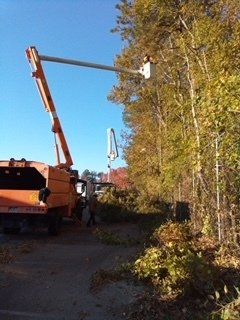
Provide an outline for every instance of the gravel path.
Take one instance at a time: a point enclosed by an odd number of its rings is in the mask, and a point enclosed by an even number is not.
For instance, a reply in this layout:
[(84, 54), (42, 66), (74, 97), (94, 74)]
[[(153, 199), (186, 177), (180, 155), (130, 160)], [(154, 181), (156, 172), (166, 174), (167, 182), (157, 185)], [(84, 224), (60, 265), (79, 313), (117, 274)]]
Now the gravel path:
[[(134, 302), (143, 289), (125, 281), (114, 281), (104, 286), (95, 292), (90, 291), (91, 281), (93, 274), (101, 269), (106, 270), (119, 266), (123, 262), (127, 262), (140, 249), (136, 246), (129, 247), (106, 245), (100, 242), (95, 235), (92, 229), (82, 226), (65, 223), (61, 233), (58, 237), (50, 237), (42, 230), (35, 233), (7, 236), (0, 234), (0, 242), (10, 247), (14, 257), (10, 263), (0, 265), (0, 320), (26, 320), (31, 319), (48, 320), (82, 320), (119, 320), (124, 319), (124, 307), (130, 303)], [(117, 224), (110, 226), (101, 225), (98, 227), (122, 234), (132, 237), (139, 237), (137, 226), (130, 224)]]

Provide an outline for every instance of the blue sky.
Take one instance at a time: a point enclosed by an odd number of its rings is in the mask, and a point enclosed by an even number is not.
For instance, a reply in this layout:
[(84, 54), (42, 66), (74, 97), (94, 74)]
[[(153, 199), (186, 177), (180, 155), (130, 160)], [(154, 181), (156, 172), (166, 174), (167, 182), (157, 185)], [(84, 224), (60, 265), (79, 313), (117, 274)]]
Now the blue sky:
[[(1, 67), (0, 80), (0, 120), (1, 154), (0, 159), (8, 159), (12, 157), (16, 159), (24, 158), (54, 165), (56, 161), (54, 146), (54, 140), (49, 116), (45, 111), (25, 56), (25, 49), (30, 46), (36, 46), (39, 54), (79, 60), (108, 65), (113, 65), (115, 57), (124, 48), (119, 36), (109, 31), (114, 27), (118, 11), (114, 8), (118, 1), (110, 0), (0, 0), (0, 36), (1, 40), (0, 49), (0, 63)], [(122, 108), (107, 101), (107, 96), (110, 92), (113, 85), (117, 83), (116, 75), (112, 72), (71, 66), (46, 62), (42, 62), (52, 95), (69, 147), (74, 163), (73, 167), (81, 172), (85, 169), (107, 172), (107, 128), (114, 128), (117, 140), (121, 141), (121, 131), (124, 127), (122, 120)], [(124, 160), (118, 159), (113, 164), (113, 169), (124, 165)]]

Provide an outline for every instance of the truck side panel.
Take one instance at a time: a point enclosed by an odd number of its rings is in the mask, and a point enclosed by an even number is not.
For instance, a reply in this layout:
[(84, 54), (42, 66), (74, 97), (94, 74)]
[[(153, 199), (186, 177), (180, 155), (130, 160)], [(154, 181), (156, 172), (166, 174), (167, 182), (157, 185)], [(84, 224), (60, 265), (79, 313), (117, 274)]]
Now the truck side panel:
[(64, 216), (71, 216), (72, 212), (72, 209), (75, 205), (77, 193), (70, 181), (70, 174), (64, 170), (52, 167), (49, 167), (47, 182), (47, 187), (50, 189), (51, 193), (47, 202), (49, 208), (62, 207), (64, 208)]
[[(0, 213), (4, 214), (13, 213), (11, 212), (28, 214), (36, 213), (45, 214), (49, 211), (56, 209), (64, 216), (71, 216), (72, 210), (75, 206), (77, 193), (74, 187), (74, 184), (71, 184), (71, 174), (65, 170), (53, 167), (39, 162), (23, 161), (17, 161), (0, 161)], [(46, 203), (40, 203), (39, 198), (39, 191), (46, 187), (51, 191), (50, 195), (47, 199)]]
[(3, 206), (24, 206), (37, 205), (39, 204), (38, 197), (38, 191), (34, 190), (0, 190), (0, 207)]

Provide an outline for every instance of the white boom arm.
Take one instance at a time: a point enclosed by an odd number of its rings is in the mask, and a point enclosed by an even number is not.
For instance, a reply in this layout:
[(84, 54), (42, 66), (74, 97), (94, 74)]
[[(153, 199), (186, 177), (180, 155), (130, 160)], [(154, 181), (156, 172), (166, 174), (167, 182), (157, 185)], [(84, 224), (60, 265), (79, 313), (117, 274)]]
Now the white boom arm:
[(112, 161), (113, 161), (119, 156), (118, 151), (118, 149), (116, 141), (115, 133), (113, 128), (109, 128), (110, 129), (107, 129), (108, 147), (108, 155), (107, 153), (108, 159), (108, 182), (111, 182), (111, 165)]
[(145, 79), (150, 79), (148, 78), (154, 77), (156, 70), (156, 66), (153, 62), (149, 61), (144, 62), (142, 67), (138, 70), (134, 70), (126, 68), (122, 68), (110, 66), (105, 65), (82, 61), (69, 59), (54, 57), (44, 55), (40, 55), (41, 62), (42, 61), (46, 61), (60, 63), (73, 65), (92, 68), (118, 72), (123, 73), (128, 73), (138, 75), (138, 74), (143, 75)]

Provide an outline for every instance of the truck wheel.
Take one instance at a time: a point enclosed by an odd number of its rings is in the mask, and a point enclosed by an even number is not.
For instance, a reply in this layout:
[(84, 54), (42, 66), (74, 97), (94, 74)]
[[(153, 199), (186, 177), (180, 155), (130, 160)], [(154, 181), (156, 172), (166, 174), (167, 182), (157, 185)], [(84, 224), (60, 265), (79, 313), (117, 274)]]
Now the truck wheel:
[(50, 217), (49, 223), (48, 230), (49, 235), (56, 236), (60, 233), (61, 224), (62, 222), (62, 218), (60, 214), (55, 214), (51, 216)]

